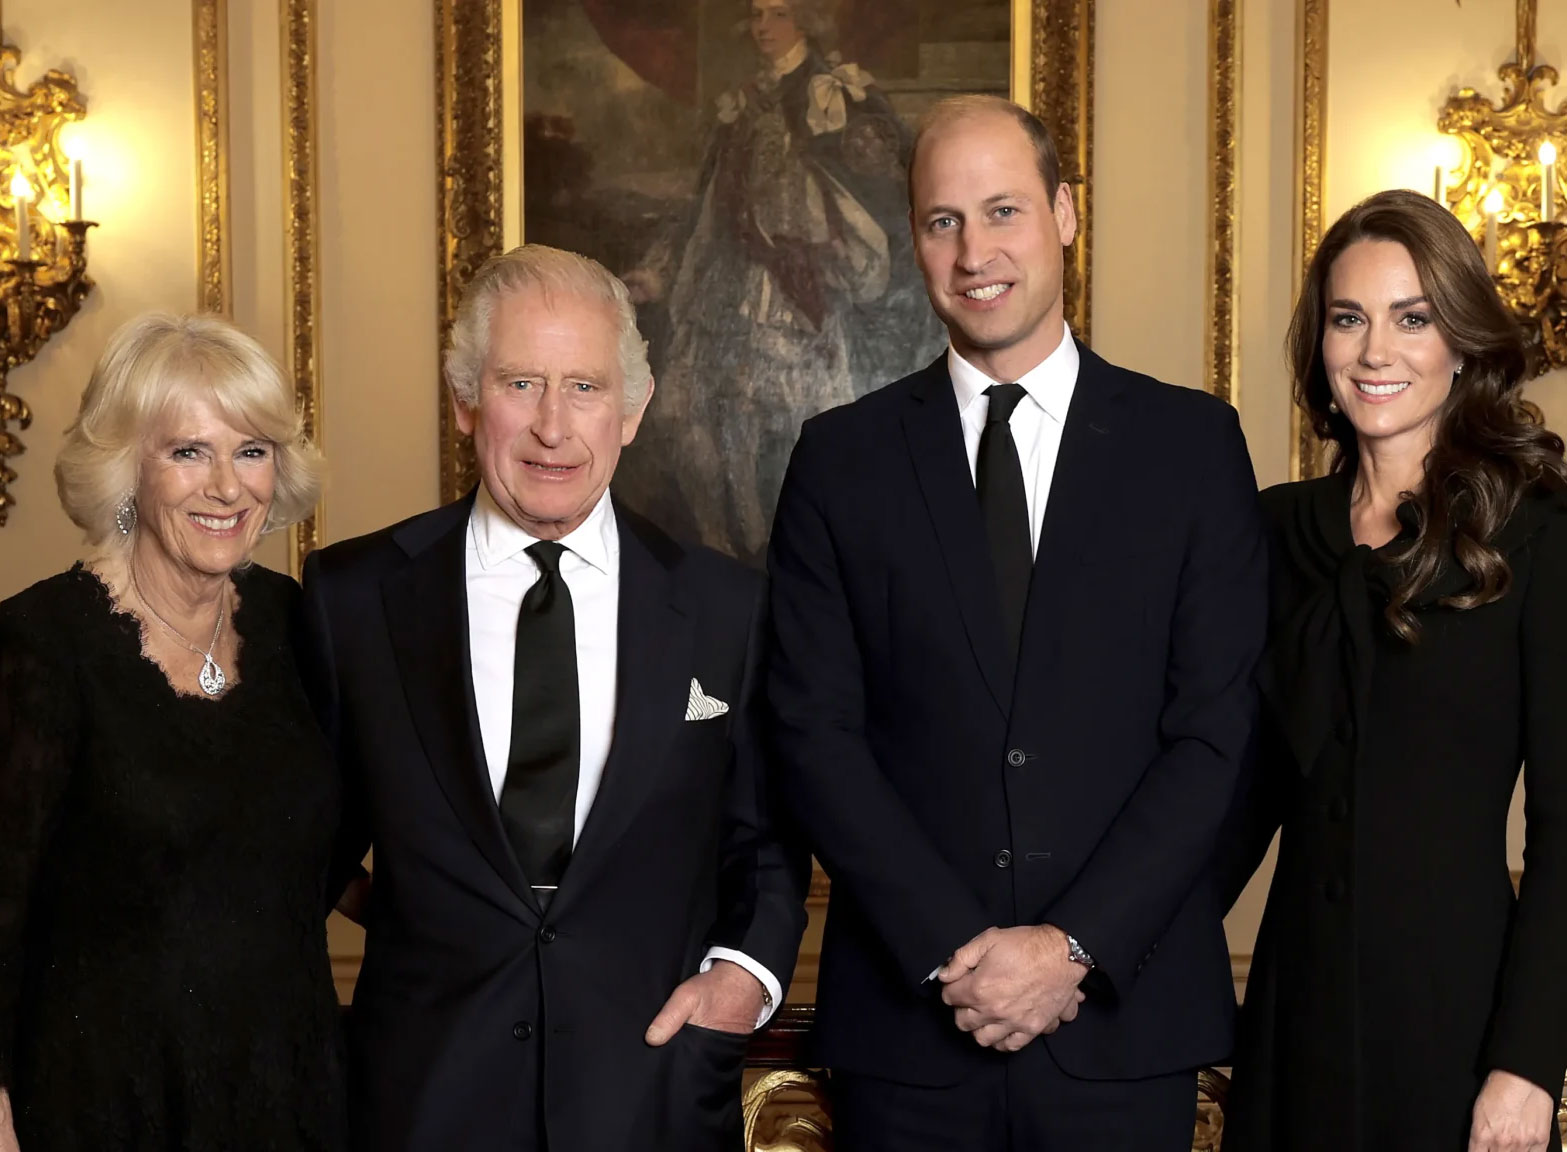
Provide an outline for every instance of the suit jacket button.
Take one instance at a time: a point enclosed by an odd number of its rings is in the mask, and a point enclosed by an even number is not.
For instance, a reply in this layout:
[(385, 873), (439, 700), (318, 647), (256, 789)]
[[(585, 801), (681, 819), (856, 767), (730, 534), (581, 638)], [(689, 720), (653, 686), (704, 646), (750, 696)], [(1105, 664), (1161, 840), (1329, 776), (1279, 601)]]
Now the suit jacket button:
[(1026, 754), (1020, 749), (1014, 748), (1008, 751), (1006, 759), (1008, 764), (1013, 767), (1021, 767), (1024, 763), (1026, 759)]
[(548, 944), (554, 941), (557, 935), (556, 929), (552, 926), (545, 926), (539, 930), (538, 938), (543, 944)]
[(520, 1041), (524, 1041), (529, 1039), (533, 1032), (532, 1025), (526, 1021), (520, 1021), (514, 1024), (512, 1031), (514, 1038)]
[(1329, 820), (1335, 823), (1343, 821), (1348, 813), (1348, 802), (1344, 796), (1335, 796), (1329, 801), (1327, 812)]
[(1329, 902), (1337, 903), (1343, 899), (1347, 892), (1347, 885), (1341, 877), (1335, 876), (1324, 883), (1324, 893)]
[(1002, 849), (995, 854), (994, 861), (995, 866), (1002, 869), (1010, 867), (1012, 860), (1012, 853), (1006, 849)]

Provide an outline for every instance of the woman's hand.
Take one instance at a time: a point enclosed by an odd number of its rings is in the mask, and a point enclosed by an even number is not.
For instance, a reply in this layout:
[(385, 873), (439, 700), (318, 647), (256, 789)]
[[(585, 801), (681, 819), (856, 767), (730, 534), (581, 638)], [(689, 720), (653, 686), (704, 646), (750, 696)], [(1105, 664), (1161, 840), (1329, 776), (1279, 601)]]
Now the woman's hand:
[(0, 1088), (0, 1152), (20, 1152), (19, 1145), (14, 1129), (8, 1093), (5, 1089)]
[(1468, 1152), (1545, 1152), (1556, 1115), (1556, 1102), (1550, 1093), (1533, 1083), (1509, 1072), (1494, 1069), (1487, 1077), (1474, 1106)]

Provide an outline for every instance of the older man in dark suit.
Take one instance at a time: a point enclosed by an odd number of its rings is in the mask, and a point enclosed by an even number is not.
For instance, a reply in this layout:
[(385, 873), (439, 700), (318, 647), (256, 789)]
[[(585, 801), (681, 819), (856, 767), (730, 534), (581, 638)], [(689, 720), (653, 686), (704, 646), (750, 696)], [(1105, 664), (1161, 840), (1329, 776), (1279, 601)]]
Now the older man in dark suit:
[(445, 364), (458, 425), (472, 436), (483, 482), (463, 501), (311, 555), (305, 573), (315, 691), (346, 777), (349, 813), (341, 862), (347, 866), (375, 847), (366, 951), (351, 1017), (353, 1120), (360, 1147), (377, 1150), (716, 1150), (739, 1141), (739, 1082), (748, 1036), (782, 998), (803, 926), (804, 857), (783, 847), (774, 824), (756, 706), (765, 609), (762, 578), (714, 552), (680, 545), (612, 499), (608, 490), (622, 446), (633, 439), (653, 386), (625, 287), (592, 260), (529, 245), (490, 261), (467, 290)]

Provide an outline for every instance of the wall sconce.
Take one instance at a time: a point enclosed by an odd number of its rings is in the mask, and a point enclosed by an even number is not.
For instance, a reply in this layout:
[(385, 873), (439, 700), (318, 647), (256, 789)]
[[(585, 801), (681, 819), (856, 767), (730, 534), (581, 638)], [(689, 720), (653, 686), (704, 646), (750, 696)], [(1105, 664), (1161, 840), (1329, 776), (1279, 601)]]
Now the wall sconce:
[(94, 286), (86, 271), (86, 232), (95, 225), (82, 217), (82, 160), (80, 136), (72, 134), (87, 112), (74, 78), (53, 69), (24, 92), (16, 89), (14, 75), (21, 58), (17, 47), (0, 45), (0, 256), (0, 382), (0, 527), (5, 525), (14, 500), (7, 489), (18, 476), (6, 461), (25, 450), (12, 425), (25, 431), (32, 419), (26, 402), (6, 389), (9, 370), (32, 360), (50, 337), (68, 324)]
[(1519, 0), (1517, 18), (1517, 58), (1498, 69), (1505, 88), (1502, 104), (1494, 105), (1471, 88), (1463, 88), (1446, 102), (1439, 115), (1437, 128), (1461, 142), (1462, 157), (1443, 157), (1437, 162), (1434, 195), (1466, 225), (1482, 249), (1501, 296), (1518, 319), (1543, 348), (1547, 367), (1567, 367), (1567, 229), (1560, 218), (1567, 204), (1557, 155), (1567, 148), (1567, 102), (1553, 112), (1545, 106), (1544, 90), (1558, 82), (1556, 68), (1535, 62), (1536, 0)]

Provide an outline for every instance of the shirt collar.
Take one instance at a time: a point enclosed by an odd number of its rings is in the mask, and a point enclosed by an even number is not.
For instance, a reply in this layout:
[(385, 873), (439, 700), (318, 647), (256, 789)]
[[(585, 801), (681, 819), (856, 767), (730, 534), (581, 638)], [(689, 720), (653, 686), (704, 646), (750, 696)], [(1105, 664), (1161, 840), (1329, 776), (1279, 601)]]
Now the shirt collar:
[[(487, 570), (515, 558), (540, 539), (521, 528), (498, 505), (481, 482), (470, 519), (470, 532), (481, 566)], [(617, 572), (619, 547), (617, 523), (610, 494), (607, 488), (583, 523), (558, 541), (571, 552), (601, 572), (613, 576)]]
[[(1069, 327), (1064, 325), (1063, 338), (1055, 350), (1040, 363), (1021, 376), (1016, 382), (1022, 385), (1029, 396), (1058, 424), (1064, 424), (1080, 367), (1080, 354)], [(961, 356), (948, 344), (948, 367), (960, 413), (967, 412), (971, 405), (993, 384), (1005, 382), (993, 380)]]
[(808, 42), (803, 37), (782, 57), (775, 61), (771, 62), (774, 75), (780, 79), (797, 69), (805, 60), (809, 50)]

